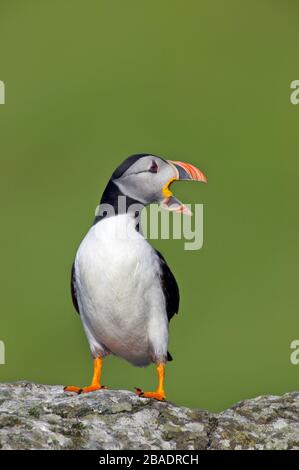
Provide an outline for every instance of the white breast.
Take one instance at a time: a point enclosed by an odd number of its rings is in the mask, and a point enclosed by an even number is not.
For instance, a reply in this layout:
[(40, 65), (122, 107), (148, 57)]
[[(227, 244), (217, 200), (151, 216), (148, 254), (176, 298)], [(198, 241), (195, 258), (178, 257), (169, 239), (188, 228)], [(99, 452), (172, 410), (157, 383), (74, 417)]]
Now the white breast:
[(76, 282), (81, 318), (94, 356), (105, 354), (111, 352), (124, 358), (137, 365), (145, 365), (152, 361), (165, 361), (167, 356), (168, 324), (164, 297), (160, 284), (159, 274), (160, 270), (159, 260), (154, 250), (141, 234), (134, 229), (134, 219), (128, 214), (111, 217), (103, 220), (91, 228), (82, 242), (77, 253), (75, 263)]

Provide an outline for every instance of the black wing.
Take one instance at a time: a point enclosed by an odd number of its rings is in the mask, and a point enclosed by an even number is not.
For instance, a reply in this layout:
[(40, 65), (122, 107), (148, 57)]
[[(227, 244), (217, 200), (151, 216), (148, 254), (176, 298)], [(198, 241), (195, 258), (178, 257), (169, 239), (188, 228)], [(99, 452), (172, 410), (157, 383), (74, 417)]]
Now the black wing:
[(79, 309), (77, 297), (76, 285), (75, 270), (75, 265), (73, 262), (71, 273), (71, 292), (73, 304), (77, 312), (80, 314)]
[[(179, 312), (179, 303), (180, 299), (179, 290), (176, 280), (165, 260), (162, 254), (156, 250), (155, 250), (160, 260), (161, 273), (160, 276), (161, 285), (165, 300), (166, 304), (166, 310), (168, 318), (169, 322), (174, 315)], [(168, 350), (167, 353), (167, 360), (172, 361), (173, 359)]]
[(161, 281), (161, 285), (165, 299), (166, 305), (166, 309), (169, 322), (174, 315), (174, 314), (178, 313), (179, 309), (179, 302), (180, 298), (178, 286), (174, 276), (161, 253), (156, 250), (157, 255), (159, 256), (161, 269), (161, 273), (160, 277)]

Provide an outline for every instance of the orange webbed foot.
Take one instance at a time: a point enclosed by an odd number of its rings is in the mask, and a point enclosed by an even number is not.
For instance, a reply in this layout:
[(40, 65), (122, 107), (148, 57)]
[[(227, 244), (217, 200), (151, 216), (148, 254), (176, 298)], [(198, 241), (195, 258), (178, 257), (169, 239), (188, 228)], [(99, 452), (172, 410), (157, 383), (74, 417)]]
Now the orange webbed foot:
[(81, 388), (82, 387), (68, 386), (64, 387), (64, 391), (67, 392), (73, 392), (79, 394), (83, 393), (87, 393), (108, 388), (108, 387), (100, 385), (103, 360), (101, 357), (99, 357), (94, 359), (94, 372), (90, 387), (88, 386)]
[(140, 397), (143, 398), (151, 398), (155, 399), (159, 401), (164, 401), (166, 397), (165, 393), (162, 391), (148, 392), (144, 392), (139, 388), (135, 387), (136, 394)]
[(66, 392), (74, 392), (80, 394), (82, 390), (82, 388), (74, 386), (67, 386), (62, 389)]
[(104, 389), (108, 389), (108, 387), (99, 385), (90, 385), (92, 386), (87, 386), (82, 388), (73, 386), (70, 386), (64, 387), (64, 391), (67, 392), (74, 392), (78, 394), (91, 392)]
[(83, 391), (80, 393), (87, 393), (98, 390), (106, 390), (109, 388), (106, 386), (98, 385), (94, 386), (96, 385), (93, 385), (84, 387), (81, 389)]

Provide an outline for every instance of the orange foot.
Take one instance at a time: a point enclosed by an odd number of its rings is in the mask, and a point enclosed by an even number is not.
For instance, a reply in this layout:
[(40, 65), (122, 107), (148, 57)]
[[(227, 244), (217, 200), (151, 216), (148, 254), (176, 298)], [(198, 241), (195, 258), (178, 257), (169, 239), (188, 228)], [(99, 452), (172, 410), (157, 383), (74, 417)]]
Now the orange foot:
[(107, 389), (109, 388), (105, 386), (95, 385), (90, 385), (92, 386), (87, 386), (82, 388), (73, 386), (70, 386), (64, 387), (64, 391), (67, 392), (74, 392), (78, 394), (84, 393), (88, 393), (94, 391), (103, 389)]
[(139, 388), (135, 387), (136, 392), (139, 397), (146, 398), (152, 398), (160, 401), (164, 401), (166, 397), (164, 391), (148, 392), (144, 392)]

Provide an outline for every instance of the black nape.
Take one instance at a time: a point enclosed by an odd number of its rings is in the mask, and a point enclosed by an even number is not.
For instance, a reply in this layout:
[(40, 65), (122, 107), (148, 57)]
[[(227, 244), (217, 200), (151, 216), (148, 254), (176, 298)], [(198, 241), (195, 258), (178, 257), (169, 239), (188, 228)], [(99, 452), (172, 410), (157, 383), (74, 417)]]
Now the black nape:
[[(99, 222), (105, 218), (113, 216), (132, 212), (137, 220), (136, 223), (136, 230), (139, 231), (139, 224), (141, 215), (141, 211), (144, 206), (143, 203), (124, 194), (112, 180), (111, 178), (103, 193), (101, 200), (100, 199), (99, 214), (95, 218), (93, 224), (94, 225)], [(138, 210), (136, 210), (136, 206), (139, 206)]]

